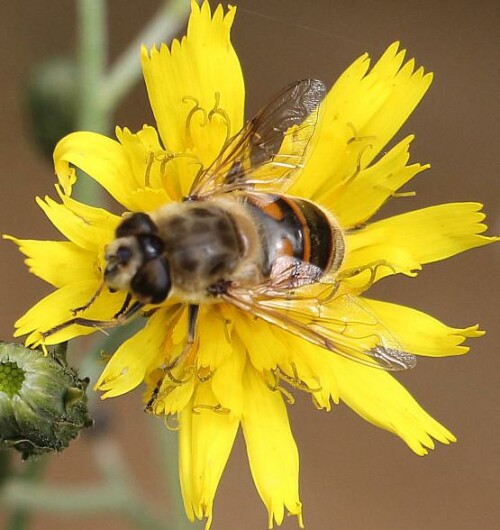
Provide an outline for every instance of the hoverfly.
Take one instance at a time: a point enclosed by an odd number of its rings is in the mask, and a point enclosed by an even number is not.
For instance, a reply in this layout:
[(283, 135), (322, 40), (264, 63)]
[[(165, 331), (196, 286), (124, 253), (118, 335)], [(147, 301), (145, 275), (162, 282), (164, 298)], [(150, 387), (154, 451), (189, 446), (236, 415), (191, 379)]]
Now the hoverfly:
[[(396, 340), (367, 308), (347, 295), (337, 295), (338, 273), (345, 256), (344, 233), (333, 214), (318, 204), (286, 193), (300, 173), (304, 164), (326, 90), (322, 81), (305, 78), (288, 86), (246, 123), (242, 129), (227, 141), (219, 156), (196, 176), (188, 195), (183, 201), (170, 203), (152, 212), (140, 212), (127, 215), (116, 229), (115, 239), (108, 244), (105, 253), (106, 264), (100, 288), (86, 305), (73, 311), (75, 315), (89, 307), (104, 287), (127, 293), (123, 308), (109, 321), (96, 321), (77, 316), (45, 332), (44, 338), (72, 324), (102, 328), (122, 323), (151, 304), (160, 304), (173, 296), (188, 308), (188, 334), (184, 353), (172, 361), (167, 370), (177, 365), (195, 341), (199, 304), (227, 303), (335, 353), (361, 363), (388, 370), (402, 370), (415, 366), (416, 357), (402, 349)], [(358, 346), (346, 332), (351, 322), (361, 322), (377, 336), (376, 345), (370, 347)], [(308, 287), (325, 285), (329, 294), (325, 296), (307, 296)], [(333, 317), (328, 307), (329, 302), (340, 304), (345, 311), (343, 318)]]

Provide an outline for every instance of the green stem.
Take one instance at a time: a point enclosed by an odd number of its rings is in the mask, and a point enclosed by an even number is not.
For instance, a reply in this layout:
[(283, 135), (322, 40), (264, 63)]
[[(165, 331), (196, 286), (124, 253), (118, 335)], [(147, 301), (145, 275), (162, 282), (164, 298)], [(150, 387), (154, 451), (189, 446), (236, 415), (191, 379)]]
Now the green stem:
[(140, 53), (142, 44), (148, 48), (161, 42), (170, 40), (182, 26), (190, 11), (190, 3), (186, 0), (172, 0), (162, 5), (154, 16), (111, 67), (102, 87), (102, 104), (105, 109), (112, 111), (129, 91), (141, 76)]
[[(110, 126), (110, 114), (104, 108), (102, 102), (101, 91), (107, 59), (107, 0), (77, 0), (77, 25), (78, 29), (77, 44), (78, 88), (77, 121), (77, 129), (106, 133)], [(78, 178), (74, 194), (81, 202), (98, 205), (103, 203), (103, 193), (101, 188), (96, 182), (89, 178)]]
[[(137, 523), (140, 528), (155, 530), (165, 530), (164, 520), (160, 517), (154, 517), (149, 506), (139, 500), (135, 494), (131, 494), (126, 490), (110, 489), (108, 485), (101, 486), (61, 488), (46, 486), (35, 485), (18, 480), (13, 480), (5, 490), (4, 497), (9, 504), (26, 513), (37, 511), (48, 513), (56, 513), (77, 516), (91, 516), (97, 513), (107, 513), (111, 512), (125, 514)], [(11, 526), (7, 526), (8, 530), (17, 530), (26, 526)]]
[(102, 102), (100, 95), (107, 59), (107, 11), (106, 0), (78, 0), (78, 60), (79, 96), (78, 128), (85, 130), (95, 130), (104, 133), (108, 127), (108, 121), (103, 111)]

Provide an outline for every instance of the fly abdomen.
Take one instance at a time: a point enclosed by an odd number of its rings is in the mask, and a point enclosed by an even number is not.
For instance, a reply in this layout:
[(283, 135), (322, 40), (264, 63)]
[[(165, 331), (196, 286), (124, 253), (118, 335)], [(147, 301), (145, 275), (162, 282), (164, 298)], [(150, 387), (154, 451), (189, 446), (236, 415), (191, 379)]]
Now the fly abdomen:
[(247, 199), (247, 206), (260, 228), (259, 232), (264, 253), (263, 273), (268, 276), (277, 259), (284, 256), (292, 257), (302, 262), (312, 264), (324, 273), (337, 270), (343, 260), (345, 247), (342, 233), (333, 216), (312, 202), (305, 200), (283, 195), (259, 194), (251, 194)]

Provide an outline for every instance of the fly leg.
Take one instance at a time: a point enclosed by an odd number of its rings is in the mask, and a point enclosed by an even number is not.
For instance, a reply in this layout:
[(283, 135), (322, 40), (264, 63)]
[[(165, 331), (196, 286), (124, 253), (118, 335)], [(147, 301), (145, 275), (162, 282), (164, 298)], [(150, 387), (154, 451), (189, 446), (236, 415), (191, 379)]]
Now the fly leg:
[(71, 310), (71, 312), (75, 317), (78, 313), (82, 312), (92, 305), (100, 294), (105, 284), (104, 281), (101, 281), (97, 289), (87, 303), (82, 306), (75, 308)]
[(81, 317), (75, 317), (52, 328), (44, 332), (41, 332), (42, 339), (44, 340), (56, 333), (72, 325), (78, 325), (100, 329), (114, 327), (119, 324), (122, 324), (127, 321), (141, 309), (144, 305), (144, 303), (137, 301), (127, 308), (131, 299), (129, 298), (112, 320), (94, 320)]
[(188, 305), (188, 330), (186, 342), (180, 354), (175, 357), (169, 364), (163, 367), (161, 376), (157, 382), (150, 399), (146, 405), (145, 409), (149, 412), (153, 411), (153, 405), (157, 398), (166, 375), (175, 384), (183, 384), (182, 380), (175, 378), (172, 374), (172, 370), (182, 362), (188, 355), (195, 341), (196, 333), (196, 325), (199, 312), (199, 305)]

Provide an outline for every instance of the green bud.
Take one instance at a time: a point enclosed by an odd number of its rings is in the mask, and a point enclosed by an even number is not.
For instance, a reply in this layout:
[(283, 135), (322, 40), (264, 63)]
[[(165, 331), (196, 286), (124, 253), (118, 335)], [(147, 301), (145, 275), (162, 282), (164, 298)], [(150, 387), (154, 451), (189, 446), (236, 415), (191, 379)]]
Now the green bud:
[(0, 342), (0, 448), (13, 448), (21, 452), (24, 459), (50, 452), (63, 450), (78, 434), (81, 429), (93, 425), (88, 412), (86, 391), (88, 380), (81, 380), (74, 369), (70, 368), (62, 357), (54, 353), (44, 355), (41, 351), (28, 349), (20, 345)]

